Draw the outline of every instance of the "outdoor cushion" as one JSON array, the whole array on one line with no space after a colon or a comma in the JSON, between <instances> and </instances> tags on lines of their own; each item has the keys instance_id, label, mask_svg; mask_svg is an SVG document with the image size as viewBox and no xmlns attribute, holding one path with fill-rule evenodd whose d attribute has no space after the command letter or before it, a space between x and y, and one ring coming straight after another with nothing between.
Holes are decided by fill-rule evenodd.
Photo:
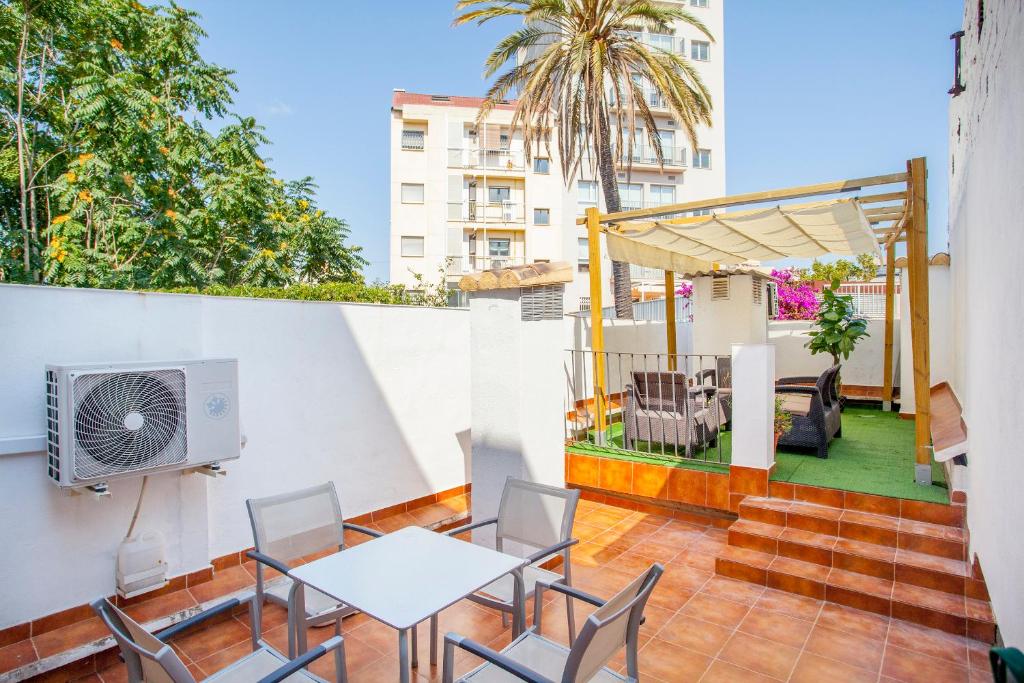
<instances>
[{"instance_id":1,"label":"outdoor cushion","mask_svg":"<svg viewBox=\"0 0 1024 683\"><path fill-rule=\"evenodd\" d=\"M783 409L794 415L807 416L810 410L812 396L804 394L792 394L779 392L778 396L782 398Z\"/></svg>"},{"instance_id":2,"label":"outdoor cushion","mask_svg":"<svg viewBox=\"0 0 1024 683\"><path fill-rule=\"evenodd\" d=\"M502 652L504 655L552 681L560 681L568 659L569 650L564 647L531 632L527 632ZM485 664L466 675L462 680L478 683L522 683L520 679L489 663ZM626 679L605 668L589 680L595 683L620 683Z\"/></svg>"}]
</instances>

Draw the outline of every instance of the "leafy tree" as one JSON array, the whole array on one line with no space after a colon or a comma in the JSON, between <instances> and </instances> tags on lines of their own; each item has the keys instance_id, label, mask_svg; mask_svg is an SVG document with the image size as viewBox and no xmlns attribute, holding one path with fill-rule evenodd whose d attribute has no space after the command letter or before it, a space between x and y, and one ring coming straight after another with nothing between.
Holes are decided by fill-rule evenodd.
<instances>
[{"instance_id":1,"label":"leafy tree","mask_svg":"<svg viewBox=\"0 0 1024 683\"><path fill-rule=\"evenodd\" d=\"M830 263L826 263L814 260L809 268L799 270L798 275L800 279L830 282L837 279L841 282L860 281L870 281L878 274L878 266L873 255L868 253L864 253L857 256L855 261L840 259Z\"/></svg>"},{"instance_id":2,"label":"leafy tree","mask_svg":"<svg viewBox=\"0 0 1024 683\"><path fill-rule=\"evenodd\" d=\"M274 177L259 149L268 142L256 120L230 112L234 87L229 70L202 60L197 46L204 35L197 14L173 4L148 6L129 0L21 0L0 5L0 112L0 279L115 288L207 287L213 284L275 286L299 282L362 281L360 270L366 263L357 247L347 246L348 224L317 209L312 179L285 182Z\"/></svg>"},{"instance_id":3,"label":"leafy tree","mask_svg":"<svg viewBox=\"0 0 1024 683\"><path fill-rule=\"evenodd\" d=\"M841 357L847 360L860 338L870 336L867 332L867 320L854 316L854 308L851 296L838 294L839 280L833 280L830 287L822 291L823 297L815 317L817 329L809 332L811 339L805 346L810 349L812 354L827 353L831 355L834 364L838 365Z\"/></svg>"},{"instance_id":4,"label":"leafy tree","mask_svg":"<svg viewBox=\"0 0 1024 683\"><path fill-rule=\"evenodd\" d=\"M696 27L712 41L710 31L695 17L680 7L670 7L646 0L458 0L455 25L486 22L503 16L521 17L524 25L500 41L485 63L485 77L493 76L509 63L513 65L490 86L478 118L481 123L493 107L515 91L518 97L512 124L523 126L526 155L528 161L534 148L550 147L550 131L556 128L563 177L570 183L585 162L597 167L608 212L621 210L615 166L631 159L637 131L641 124L648 142L663 165L663 151L645 91L647 87L660 94L696 150L698 125L711 125L711 97L694 66L684 57L669 50L643 45L634 35L638 27L666 33L677 19ZM620 318L632 318L631 285L628 263L612 262L616 315Z\"/></svg>"}]
</instances>

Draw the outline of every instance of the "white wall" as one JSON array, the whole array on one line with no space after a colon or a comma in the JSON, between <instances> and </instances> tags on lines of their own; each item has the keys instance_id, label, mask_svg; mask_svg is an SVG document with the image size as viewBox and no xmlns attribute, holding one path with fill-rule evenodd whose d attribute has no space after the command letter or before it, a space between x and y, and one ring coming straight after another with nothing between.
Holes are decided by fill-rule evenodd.
<instances>
[{"instance_id":1,"label":"white wall","mask_svg":"<svg viewBox=\"0 0 1024 683\"><path fill-rule=\"evenodd\" d=\"M728 275L728 298L712 300L712 284L715 278L703 276L693 278L693 347L695 353L728 355L733 344L762 344L766 342L768 316L766 288L766 280L758 279L762 295L760 303L755 303L753 295L754 277L748 274Z\"/></svg>"},{"instance_id":2,"label":"white wall","mask_svg":"<svg viewBox=\"0 0 1024 683\"><path fill-rule=\"evenodd\" d=\"M985 0L985 22L979 36L978 0L965 1L962 76L967 90L950 103L949 217L952 301L954 322L952 383L963 405L969 436L968 522L972 549L980 559L1004 642L1019 646L1024 642L1024 554L1020 528L1024 513L1024 496L1019 495L1024 476L1024 419L1024 364L1021 360L1021 341L1024 337L1024 283L1019 274L1024 245L1021 218L1024 214L1024 126L1024 13L1019 0ZM941 166L933 161L933 180Z\"/></svg>"},{"instance_id":3,"label":"white wall","mask_svg":"<svg viewBox=\"0 0 1024 683\"><path fill-rule=\"evenodd\" d=\"M463 310L241 299L0 285L0 339L4 339L0 374L0 438L44 434L44 363L231 357L239 358L241 420L248 443L240 459L226 464L227 476L213 481L199 475L162 474L151 478L139 528L159 530L167 541L170 576L205 567L209 559L248 547L253 543L243 500L334 480L347 517L464 484L469 473L469 313ZM138 479L112 482L109 499L64 495L47 479L42 454L0 455L0 480L5 483L0 503L0 543L7 559L0 563L0 585L5 586L0 629L114 592L114 553L128 526L140 483Z\"/></svg>"},{"instance_id":4,"label":"white wall","mask_svg":"<svg viewBox=\"0 0 1024 683\"><path fill-rule=\"evenodd\" d=\"M950 342L953 333L951 280L950 265L930 265L929 270L929 323L931 386L951 380L953 372L953 346ZM900 383L900 414L915 414L915 391L913 381L912 343L910 326L909 285L909 271L903 268L900 272L901 283L900 310L908 312L900 319L900 356L903 360L899 367Z\"/></svg>"},{"instance_id":5,"label":"white wall","mask_svg":"<svg viewBox=\"0 0 1024 683\"><path fill-rule=\"evenodd\" d=\"M812 321L769 321L768 326L769 343L776 346L775 360L777 377L807 376L818 375L832 364L831 356L823 354L812 355L804 345L810 340L808 332L815 327ZM848 359L842 360L842 380L845 385L883 386L884 334L884 319L868 319L868 337L860 340ZM900 329L899 319L894 326L894 367L900 356Z\"/></svg>"}]
</instances>

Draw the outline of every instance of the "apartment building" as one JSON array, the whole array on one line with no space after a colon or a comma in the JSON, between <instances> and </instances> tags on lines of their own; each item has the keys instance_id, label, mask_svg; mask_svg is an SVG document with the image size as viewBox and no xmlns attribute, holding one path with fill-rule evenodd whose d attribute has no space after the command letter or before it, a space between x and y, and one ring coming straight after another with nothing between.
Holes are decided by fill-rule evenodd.
<instances>
[{"instance_id":1,"label":"apartment building","mask_svg":"<svg viewBox=\"0 0 1024 683\"><path fill-rule=\"evenodd\" d=\"M462 303L455 284L464 272L541 261L575 261L580 276L566 294L567 308L575 310L588 301L587 231L574 222L590 205L605 209L599 182L588 167L568 187L563 180L554 140L550 150L536 150L529 163L525 159L521 131L511 128L514 102L496 106L482 127L475 124L480 98L410 93L396 89L391 106L391 225L390 280L414 290L422 285L414 274L436 283L442 269L455 305ZM688 56L713 94L713 127L700 129L695 150L657 92L646 88L648 103L654 113L665 162L661 167L644 131L638 131L630 159L617 172L622 209L651 207L725 194L724 39L723 0L670 0L697 15L716 37L713 43L695 29L680 22L668 34L639 30L634 34L642 42ZM633 268L634 292L642 297L663 294L663 273L649 269ZM610 273L607 263L601 272Z\"/></svg>"}]
</instances>

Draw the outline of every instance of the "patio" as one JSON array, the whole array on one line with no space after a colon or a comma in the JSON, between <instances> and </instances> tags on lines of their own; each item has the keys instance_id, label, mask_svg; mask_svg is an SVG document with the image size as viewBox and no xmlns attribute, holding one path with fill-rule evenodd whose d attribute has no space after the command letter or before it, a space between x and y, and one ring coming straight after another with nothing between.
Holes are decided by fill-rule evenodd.
<instances>
[{"instance_id":1,"label":"patio","mask_svg":"<svg viewBox=\"0 0 1024 683\"><path fill-rule=\"evenodd\" d=\"M727 545L727 532L719 528L582 499L573 533L582 541L573 554L574 585L602 597L614 593L654 560L664 563L666 570L645 611L646 623L641 629L640 667L644 680L665 681L878 681L990 681L986 644L896 619L715 575L715 558ZM247 614L235 614L207 628L175 639L174 647L197 679L211 675L250 650ZM350 682L394 680L398 666L391 629L360 614L347 618L343 626ZM251 588L254 582L252 561L238 566L221 568L203 588L162 596L131 609L135 615L152 614L171 605L181 606ZM496 613L464 601L440 614L441 632L458 631L494 648L509 643L511 632ZM8 669L19 651L44 653L62 638L77 638L83 642L105 635L94 618L18 645L0 649L0 668ZM112 682L126 680L124 667L109 650L81 665L71 680ZM277 648L287 648L285 610L268 604L263 619L264 638ZM554 598L545 608L544 634L565 644L564 602ZM440 507L429 506L416 513L399 513L370 524L389 531L444 512ZM421 627L419 668L415 680L440 681L440 669L427 666L426 626ZM310 630L311 647L332 635L330 627ZM456 659L458 672L467 671L478 662L465 652ZM311 667L316 674L331 677L330 663L322 660ZM461 507L458 499L451 499L450 507Z\"/></svg>"}]
</instances>

